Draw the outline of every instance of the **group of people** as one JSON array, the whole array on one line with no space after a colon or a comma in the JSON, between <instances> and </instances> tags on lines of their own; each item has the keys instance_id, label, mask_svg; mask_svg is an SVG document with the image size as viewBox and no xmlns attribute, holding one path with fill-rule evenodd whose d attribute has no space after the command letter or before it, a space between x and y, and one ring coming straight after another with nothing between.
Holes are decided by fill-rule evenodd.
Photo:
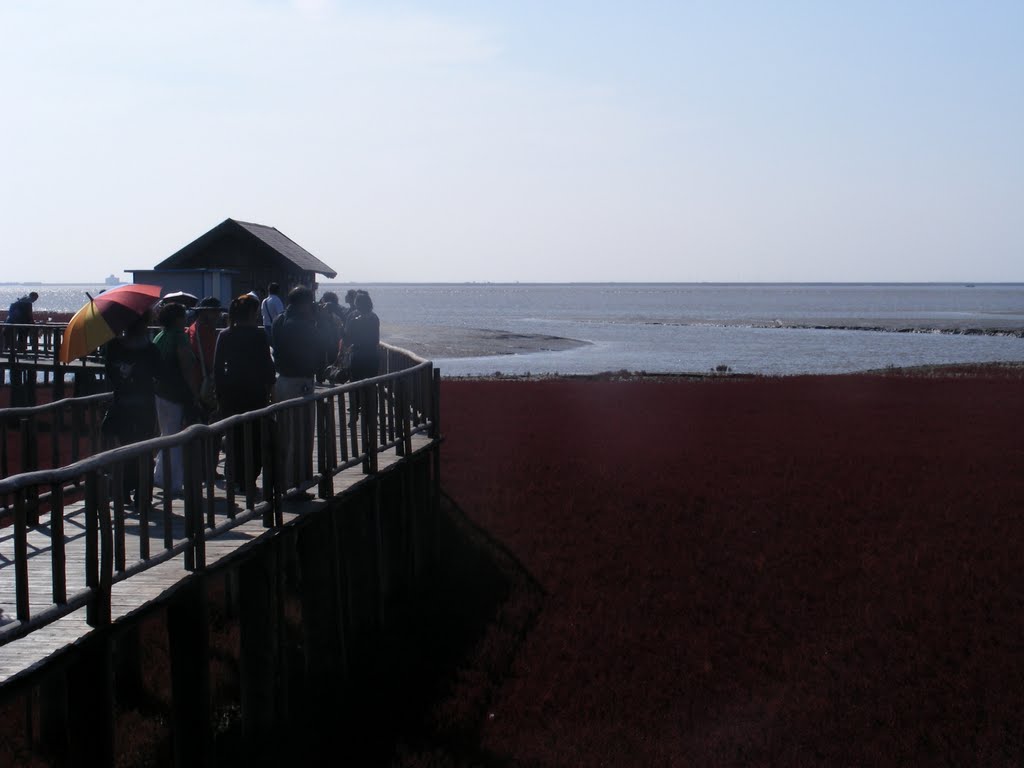
<instances>
[{"instance_id":1,"label":"group of people","mask_svg":"<svg viewBox=\"0 0 1024 768\"><path fill-rule=\"evenodd\" d=\"M151 314L142 317L120 336L108 342L105 355L106 371L114 396L104 424L104 433L121 445L161 435L175 434L193 423L209 422L312 393L316 382L340 380L327 372L348 369L346 380L359 380L378 375L379 320L366 291L350 291L346 297L347 307L339 307L336 294L326 293L318 304L311 289L302 285L291 289L282 301L276 284L270 284L266 300L248 292L235 298L227 309L227 328L222 328L223 307L215 297L204 298L191 310L177 302L161 302L156 316L161 331L150 341ZM281 417L284 477L278 479L287 496L309 496L297 487L301 480L294 468L306 466L312 455L312 419L287 411ZM241 493L262 469L260 423L254 420L251 427L250 453L246 454L244 428L232 429L230 454L234 459L232 478ZM180 496L185 490L181 447L170 450L168 460L159 452L154 469L154 484ZM125 499L138 506L138 472L125 471Z\"/></svg>"}]
</instances>

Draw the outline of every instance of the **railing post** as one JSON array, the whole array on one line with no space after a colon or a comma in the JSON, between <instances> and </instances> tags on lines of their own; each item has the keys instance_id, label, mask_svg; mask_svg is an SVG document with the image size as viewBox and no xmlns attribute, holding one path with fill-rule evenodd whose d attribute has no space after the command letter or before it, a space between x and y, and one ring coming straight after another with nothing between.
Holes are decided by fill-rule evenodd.
<instances>
[{"instance_id":1,"label":"railing post","mask_svg":"<svg viewBox=\"0 0 1024 768\"><path fill-rule=\"evenodd\" d=\"M195 465L196 453L193 442L187 442L182 446L185 536L189 543L185 550L184 563L186 569L190 571L201 570L205 565L204 531L201 510L201 504L197 504L196 499L201 490L196 488L196 478Z\"/></svg>"},{"instance_id":2,"label":"railing post","mask_svg":"<svg viewBox=\"0 0 1024 768\"><path fill-rule=\"evenodd\" d=\"M441 414L440 403L441 373L439 369L433 368L433 374L431 392L431 423L430 437L433 439L439 439L441 435Z\"/></svg>"},{"instance_id":3,"label":"railing post","mask_svg":"<svg viewBox=\"0 0 1024 768\"><path fill-rule=\"evenodd\" d=\"M152 503L153 479L153 462L150 454L144 453L137 458L138 484L136 495L138 506L140 541L140 559L147 561L150 557L150 544L149 515Z\"/></svg>"},{"instance_id":4,"label":"railing post","mask_svg":"<svg viewBox=\"0 0 1024 768\"><path fill-rule=\"evenodd\" d=\"M64 523L63 484L54 482L51 486L51 497L50 504L51 510L52 584L53 600L55 604L60 605L65 604L67 600L66 578L66 555L64 529Z\"/></svg>"},{"instance_id":5,"label":"railing post","mask_svg":"<svg viewBox=\"0 0 1024 768\"><path fill-rule=\"evenodd\" d=\"M104 477L97 471L92 469L86 475L85 512L86 531L85 538L85 552L86 585L92 592L87 607L87 623L94 628L110 623L110 609L109 590L111 583L109 572L112 568L112 561L110 549L110 511L102 487Z\"/></svg>"},{"instance_id":6,"label":"railing post","mask_svg":"<svg viewBox=\"0 0 1024 768\"><path fill-rule=\"evenodd\" d=\"M163 495L162 501L164 544L165 549L171 549L173 545L173 512L171 480L171 449L166 447L161 449L162 475L161 479Z\"/></svg>"},{"instance_id":7,"label":"railing post","mask_svg":"<svg viewBox=\"0 0 1024 768\"><path fill-rule=\"evenodd\" d=\"M64 367L60 361L60 353L63 335L62 331L54 329L53 355L54 367L53 393L54 401L63 399L64 393Z\"/></svg>"},{"instance_id":8,"label":"railing post","mask_svg":"<svg viewBox=\"0 0 1024 768\"><path fill-rule=\"evenodd\" d=\"M216 528L216 483L220 436L215 434L203 437L200 443L201 449L199 459L201 463L205 494L206 520L207 527L211 529Z\"/></svg>"},{"instance_id":9,"label":"railing post","mask_svg":"<svg viewBox=\"0 0 1024 768\"><path fill-rule=\"evenodd\" d=\"M283 430L281 422L269 416L263 423L262 436L264 446L263 457L263 468L264 486L266 482L266 472L269 467L270 473L269 503L263 515L263 526L269 528L278 527L284 524L284 511L281 504L282 487L281 487L284 468L284 454L281 443ZM266 489L262 497L267 498Z\"/></svg>"},{"instance_id":10,"label":"railing post","mask_svg":"<svg viewBox=\"0 0 1024 768\"><path fill-rule=\"evenodd\" d=\"M20 472L33 471L39 469L38 448L38 432L36 419L24 417L20 421L20 425L22 441L22 459L25 464ZM38 487L34 485L27 489L26 503L27 507L27 523L31 526L39 525L39 498Z\"/></svg>"},{"instance_id":11,"label":"railing post","mask_svg":"<svg viewBox=\"0 0 1024 768\"><path fill-rule=\"evenodd\" d=\"M318 486L318 496L322 499L328 499L333 493L333 478L329 461L330 455L330 442L333 442L333 436L329 433L328 405L324 397L315 401L316 425L316 433L318 448L317 467L319 475Z\"/></svg>"},{"instance_id":12,"label":"railing post","mask_svg":"<svg viewBox=\"0 0 1024 768\"><path fill-rule=\"evenodd\" d=\"M119 571L124 571L126 567L125 514L124 481L125 470L123 460L114 464L112 471L112 489L114 532L114 567Z\"/></svg>"},{"instance_id":13,"label":"railing post","mask_svg":"<svg viewBox=\"0 0 1024 768\"><path fill-rule=\"evenodd\" d=\"M404 445L404 450L397 452L401 455L410 455L412 452L412 431L413 425L411 412L414 406L414 378L407 376L400 381L400 390L402 394L401 405L401 421L402 441Z\"/></svg>"},{"instance_id":14,"label":"railing post","mask_svg":"<svg viewBox=\"0 0 1024 768\"><path fill-rule=\"evenodd\" d=\"M30 614L28 571L27 534L26 507L26 489L21 489L16 492L15 501L15 520L14 531L16 610L18 620L24 622L29 620Z\"/></svg>"}]
</instances>

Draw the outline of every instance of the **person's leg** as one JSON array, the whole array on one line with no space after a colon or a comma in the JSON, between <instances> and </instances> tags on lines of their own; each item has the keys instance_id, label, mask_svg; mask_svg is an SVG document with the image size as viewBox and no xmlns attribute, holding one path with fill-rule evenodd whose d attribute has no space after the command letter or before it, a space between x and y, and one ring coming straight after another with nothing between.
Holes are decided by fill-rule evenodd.
<instances>
[{"instance_id":1,"label":"person's leg","mask_svg":"<svg viewBox=\"0 0 1024 768\"><path fill-rule=\"evenodd\" d=\"M279 414L278 418L282 451L282 475L279 479L278 485L283 493L295 487L295 478L294 465L296 458L295 449L298 436L293 411L288 410ZM297 396L296 378L282 376L277 379L274 390L274 402L281 402Z\"/></svg>"},{"instance_id":2,"label":"person's leg","mask_svg":"<svg viewBox=\"0 0 1024 768\"><path fill-rule=\"evenodd\" d=\"M181 404L166 400L160 397L156 397L156 410L161 436L171 435L181 431L184 420L184 409ZM182 448L178 446L170 450L170 464L167 468L171 493L177 493L183 490ZM154 483L156 487L164 487L164 475L165 469L164 454L161 450L157 456L156 465L154 471Z\"/></svg>"},{"instance_id":3,"label":"person's leg","mask_svg":"<svg viewBox=\"0 0 1024 768\"><path fill-rule=\"evenodd\" d=\"M171 473L173 488L179 491L183 490L184 482L183 449L180 445L171 449ZM174 404L172 420L175 426L174 430L171 434L175 434L183 430L185 426L184 406L181 404Z\"/></svg>"}]
</instances>

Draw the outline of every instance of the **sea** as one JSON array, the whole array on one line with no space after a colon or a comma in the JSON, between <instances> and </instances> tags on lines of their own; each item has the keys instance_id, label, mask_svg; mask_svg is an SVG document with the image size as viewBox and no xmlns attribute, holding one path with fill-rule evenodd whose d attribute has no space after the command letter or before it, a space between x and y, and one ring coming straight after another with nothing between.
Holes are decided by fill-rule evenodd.
<instances>
[{"instance_id":1,"label":"sea","mask_svg":"<svg viewBox=\"0 0 1024 768\"><path fill-rule=\"evenodd\" d=\"M584 374L624 371L655 373L697 373L713 371L775 375L836 373L947 363L1024 362L1024 283L821 284L603 283L541 284L514 283L386 284L330 283L319 287L342 295L350 287L369 291L381 321L383 340L388 341L389 329L424 348L445 376ZM0 307L33 289L39 293L35 314L41 321L51 312L73 312L84 304L86 290L95 295L103 285L0 285ZM432 340L468 338L457 353L432 354ZM488 346L495 334L514 334L522 342L514 355L501 345ZM550 345L547 337L576 340L577 345Z\"/></svg>"}]
</instances>

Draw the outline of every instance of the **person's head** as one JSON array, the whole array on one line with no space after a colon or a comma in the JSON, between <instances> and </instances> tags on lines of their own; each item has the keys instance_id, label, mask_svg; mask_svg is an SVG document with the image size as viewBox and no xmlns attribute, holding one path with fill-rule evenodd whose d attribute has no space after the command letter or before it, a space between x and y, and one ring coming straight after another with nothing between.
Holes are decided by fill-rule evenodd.
<instances>
[{"instance_id":1,"label":"person's head","mask_svg":"<svg viewBox=\"0 0 1024 768\"><path fill-rule=\"evenodd\" d=\"M329 291L324 293L321 299L321 304L338 304L339 300L338 295L334 292Z\"/></svg>"},{"instance_id":2,"label":"person's head","mask_svg":"<svg viewBox=\"0 0 1024 768\"><path fill-rule=\"evenodd\" d=\"M201 300L195 307L196 321L203 325L216 325L222 313L223 309L220 300L213 296L209 296Z\"/></svg>"},{"instance_id":3,"label":"person's head","mask_svg":"<svg viewBox=\"0 0 1024 768\"><path fill-rule=\"evenodd\" d=\"M373 309L373 303L368 293L364 291L359 291L355 298L355 308L361 312L371 312Z\"/></svg>"},{"instance_id":4,"label":"person's head","mask_svg":"<svg viewBox=\"0 0 1024 768\"><path fill-rule=\"evenodd\" d=\"M166 303L159 309L158 320L159 324L164 328L184 328L186 316L186 308L182 305L175 302Z\"/></svg>"},{"instance_id":5,"label":"person's head","mask_svg":"<svg viewBox=\"0 0 1024 768\"><path fill-rule=\"evenodd\" d=\"M152 311L147 309L138 319L128 326L124 333L125 336L140 336L148 334L148 329L152 322Z\"/></svg>"},{"instance_id":6,"label":"person's head","mask_svg":"<svg viewBox=\"0 0 1024 768\"><path fill-rule=\"evenodd\" d=\"M260 304L258 300L250 294L245 294L233 299L229 307L229 318L231 326L255 326L260 309Z\"/></svg>"},{"instance_id":7,"label":"person's head","mask_svg":"<svg viewBox=\"0 0 1024 768\"><path fill-rule=\"evenodd\" d=\"M276 282L269 283L267 288L268 294L276 295L280 295L280 285Z\"/></svg>"},{"instance_id":8,"label":"person's head","mask_svg":"<svg viewBox=\"0 0 1024 768\"><path fill-rule=\"evenodd\" d=\"M28 294L29 301L34 303L38 298L38 293L33 291Z\"/></svg>"},{"instance_id":9,"label":"person's head","mask_svg":"<svg viewBox=\"0 0 1024 768\"><path fill-rule=\"evenodd\" d=\"M357 293L358 292L354 289L348 289L345 295L345 299L346 303L353 307L355 300Z\"/></svg>"},{"instance_id":10,"label":"person's head","mask_svg":"<svg viewBox=\"0 0 1024 768\"><path fill-rule=\"evenodd\" d=\"M293 316L300 316L315 317L315 308L314 293L310 288L303 286L297 286L289 291L287 299L287 311Z\"/></svg>"}]
</instances>

